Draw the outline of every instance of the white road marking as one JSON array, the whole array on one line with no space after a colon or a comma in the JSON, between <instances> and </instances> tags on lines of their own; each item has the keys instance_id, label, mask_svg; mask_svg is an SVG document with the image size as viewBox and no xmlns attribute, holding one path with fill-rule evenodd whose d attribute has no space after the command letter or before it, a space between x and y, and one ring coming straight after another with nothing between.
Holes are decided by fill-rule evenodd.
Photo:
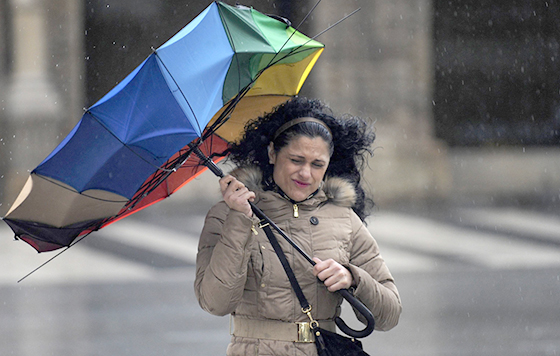
<instances>
[{"instance_id":1,"label":"white road marking","mask_svg":"<svg viewBox=\"0 0 560 356\"><path fill-rule=\"evenodd\" d=\"M370 221L369 229L381 245L385 240L388 244L403 246L407 251L414 250L427 255L433 254L446 255L491 268L535 268L551 266L560 266L560 249L553 249L527 241L514 240L503 234L496 234L470 229L465 229L449 224L402 214L390 213L383 213Z\"/></svg>"},{"instance_id":2,"label":"white road marking","mask_svg":"<svg viewBox=\"0 0 560 356\"><path fill-rule=\"evenodd\" d=\"M547 246L527 240L509 237L505 231L518 233L524 236L534 236L556 242L560 239L560 220L553 216L511 209L486 208L480 209L458 210L465 222L486 228L496 226L501 233L492 233L487 230L468 229L442 222L394 212L384 212L370 218L368 227L380 245L382 255L393 272L435 271L453 259L482 268L499 269L560 267L560 247ZM77 244L24 281L27 284L133 280L160 278L168 272L154 269L147 264L135 262ZM117 222L96 233L106 239L181 259L190 264L195 264L199 236L192 236L184 232L158 226L134 219L130 219ZM6 224L0 224L0 285L13 284L58 252L37 254L27 243L10 241L13 234ZM170 270L168 275L174 278L191 278L176 270Z\"/></svg>"}]
</instances>

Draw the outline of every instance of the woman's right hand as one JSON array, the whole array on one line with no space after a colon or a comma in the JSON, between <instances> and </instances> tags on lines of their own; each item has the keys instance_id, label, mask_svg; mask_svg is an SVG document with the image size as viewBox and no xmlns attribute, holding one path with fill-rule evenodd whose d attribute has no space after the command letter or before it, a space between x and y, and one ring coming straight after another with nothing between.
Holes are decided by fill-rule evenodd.
<instances>
[{"instance_id":1,"label":"woman's right hand","mask_svg":"<svg viewBox=\"0 0 560 356\"><path fill-rule=\"evenodd\" d=\"M253 201L255 198L255 193L251 191L241 182L232 176L227 174L225 177L221 178L219 182L223 198L227 205L232 209L243 213L252 218L253 213L249 201Z\"/></svg>"}]
</instances>

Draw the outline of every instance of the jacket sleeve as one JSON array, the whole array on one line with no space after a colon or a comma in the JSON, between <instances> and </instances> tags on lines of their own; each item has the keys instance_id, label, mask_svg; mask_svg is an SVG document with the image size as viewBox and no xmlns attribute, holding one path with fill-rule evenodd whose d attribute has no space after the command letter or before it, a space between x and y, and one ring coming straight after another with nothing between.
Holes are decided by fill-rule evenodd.
<instances>
[{"instance_id":1,"label":"jacket sleeve","mask_svg":"<svg viewBox=\"0 0 560 356\"><path fill-rule=\"evenodd\" d=\"M400 297L393 278L380 253L377 243L365 226L355 214L352 223L354 233L350 257L350 263L349 267L357 286L353 294L371 310L375 320L375 330L388 331L397 325L402 309ZM359 318L362 316L357 314Z\"/></svg>"},{"instance_id":2,"label":"jacket sleeve","mask_svg":"<svg viewBox=\"0 0 560 356\"><path fill-rule=\"evenodd\" d=\"M242 213L229 209L224 202L220 202L211 209L206 217L199 243L196 265L195 293L201 307L212 314L221 316L229 314L234 311L242 296L247 276L247 268L250 255L249 246L252 240L251 228L254 221Z\"/></svg>"}]
</instances>

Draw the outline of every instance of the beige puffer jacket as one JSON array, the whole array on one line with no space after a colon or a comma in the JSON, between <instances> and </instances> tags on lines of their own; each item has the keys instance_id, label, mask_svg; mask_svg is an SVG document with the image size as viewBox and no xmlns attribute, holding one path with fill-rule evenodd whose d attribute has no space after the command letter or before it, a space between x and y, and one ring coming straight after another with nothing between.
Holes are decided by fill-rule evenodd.
<instances>
[{"instance_id":1,"label":"beige puffer jacket","mask_svg":"<svg viewBox=\"0 0 560 356\"><path fill-rule=\"evenodd\" d=\"M376 330L389 330L397 324L402 309L399 295L391 274L380 254L378 245L359 218L350 207L355 199L355 192L351 183L339 178L326 179L323 187L316 195L294 207L292 203L277 193L263 190L260 185L261 175L257 169L239 169L232 174L257 193L256 205L282 229L310 256L324 260L332 258L350 269L357 284L354 294L372 311L376 322ZM208 213L199 243L195 289L196 295L202 308L212 314L221 315L233 314L237 317L256 319L269 319L290 322L304 322L310 320L303 313L282 266L263 230L259 229L257 219L232 210L222 201L214 206ZM338 294L329 292L326 288L312 273L312 266L277 234L280 243L307 299L313 308L312 313L315 320L330 320L339 315L342 299ZM317 355L314 344L298 343L237 337L233 336L226 355ZM257 235L251 229L256 228Z\"/></svg>"}]
</instances>

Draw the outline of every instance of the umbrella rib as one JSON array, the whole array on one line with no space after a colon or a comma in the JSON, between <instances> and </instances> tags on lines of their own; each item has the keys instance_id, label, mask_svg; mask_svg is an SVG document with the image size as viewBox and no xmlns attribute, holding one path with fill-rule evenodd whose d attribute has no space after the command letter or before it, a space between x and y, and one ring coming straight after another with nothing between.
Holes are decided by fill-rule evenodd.
<instances>
[{"instance_id":1,"label":"umbrella rib","mask_svg":"<svg viewBox=\"0 0 560 356\"><path fill-rule=\"evenodd\" d=\"M55 259L65 252L73 246L84 239L85 237L89 236L92 232L98 230L102 225L103 224L99 224L97 228L90 231L86 234L82 236L78 239L74 241L64 249L59 252L58 253L47 260L34 269L17 281L17 284L21 282ZM105 221L108 219L104 220Z\"/></svg>"},{"instance_id":2,"label":"umbrella rib","mask_svg":"<svg viewBox=\"0 0 560 356\"><path fill-rule=\"evenodd\" d=\"M306 15L303 19L298 25L295 29L299 31L299 29L316 8L320 3L323 0L318 0L315 4Z\"/></svg>"},{"instance_id":3,"label":"umbrella rib","mask_svg":"<svg viewBox=\"0 0 560 356\"><path fill-rule=\"evenodd\" d=\"M192 114L200 132L202 132L202 128L201 127L198 119L195 112L185 94L181 89L179 85L164 62L161 58L156 50L154 53L155 55L159 60L159 61L163 66L167 72L170 78L172 79L176 86L178 91L179 91L187 104Z\"/></svg>"},{"instance_id":4,"label":"umbrella rib","mask_svg":"<svg viewBox=\"0 0 560 356\"><path fill-rule=\"evenodd\" d=\"M278 58L274 61L272 61L264 68L259 72L259 77L262 72L263 72L274 65L291 56L297 54L302 53L306 51L313 51L316 49L314 48L306 48L300 51L299 50L309 42L309 41L304 44L287 52L283 57L279 58Z\"/></svg>"},{"instance_id":5,"label":"umbrella rib","mask_svg":"<svg viewBox=\"0 0 560 356\"><path fill-rule=\"evenodd\" d=\"M226 123L236 106L239 102L246 94L250 89L252 85L260 75L263 72L259 72L256 77L235 96L228 104L226 108L209 128L205 131L206 133L202 136L202 141L209 137L214 132Z\"/></svg>"},{"instance_id":6,"label":"umbrella rib","mask_svg":"<svg viewBox=\"0 0 560 356\"><path fill-rule=\"evenodd\" d=\"M46 261L41 264L30 272L17 281L18 284L33 274L46 265L52 261L57 257L68 250L72 245L71 245L69 246L68 246L64 249L56 254Z\"/></svg>"},{"instance_id":7,"label":"umbrella rib","mask_svg":"<svg viewBox=\"0 0 560 356\"><path fill-rule=\"evenodd\" d=\"M48 179L49 177L44 176L36 174L36 176L47 181L60 187L76 194L85 196L85 197L104 202L115 203L125 202L127 201L118 200L104 199L92 196L69 188L59 183L55 180Z\"/></svg>"},{"instance_id":8,"label":"umbrella rib","mask_svg":"<svg viewBox=\"0 0 560 356\"><path fill-rule=\"evenodd\" d=\"M241 69L238 56L237 53L231 32L228 25L226 21L222 21L222 23L228 36L228 38L234 54L233 57L234 57L236 62L237 68L238 91L240 90L239 86L241 85ZM221 19L223 18L222 16L223 12L220 6L218 6L218 11Z\"/></svg>"},{"instance_id":9,"label":"umbrella rib","mask_svg":"<svg viewBox=\"0 0 560 356\"><path fill-rule=\"evenodd\" d=\"M103 122L100 120L88 109L86 112L90 114L93 119L97 122L109 133L117 140L126 148L135 155L142 160L148 164L159 170L166 170L162 168L147 160L136 152L130 148L131 147L124 142L109 129L105 126Z\"/></svg>"},{"instance_id":10,"label":"umbrella rib","mask_svg":"<svg viewBox=\"0 0 560 356\"><path fill-rule=\"evenodd\" d=\"M132 199L125 206L127 210L131 210L141 201L157 188L161 184L173 173L183 165L191 154L191 149L180 155L172 161L168 161L165 165L167 167L174 167L170 169L163 169L158 171L149 181L145 182ZM121 216L118 213L116 217Z\"/></svg>"},{"instance_id":11,"label":"umbrella rib","mask_svg":"<svg viewBox=\"0 0 560 356\"><path fill-rule=\"evenodd\" d=\"M275 62L274 61L275 59L281 52L295 34L299 29L301 26L307 19L316 8L322 0L318 0L315 4L306 15L291 34L278 51L271 59L269 63L265 68L268 68L274 62L274 64L279 62ZM285 60L286 57L281 58ZM308 43L309 41L304 44L304 45Z\"/></svg>"},{"instance_id":12,"label":"umbrella rib","mask_svg":"<svg viewBox=\"0 0 560 356\"><path fill-rule=\"evenodd\" d=\"M360 7L349 14L345 16L316 35L311 38L307 41L301 45L291 50L287 53L281 58L274 61L276 55L272 58L269 64L263 70L263 71L267 69L271 66L276 64L294 54L301 53L306 50L310 50L311 49L306 49L300 52L296 52L307 44L314 40L323 34L336 26L348 18L356 13L362 9ZM317 3L311 11L319 4ZM294 31L290 37L294 34ZM289 41L286 41L285 45Z\"/></svg>"},{"instance_id":13,"label":"umbrella rib","mask_svg":"<svg viewBox=\"0 0 560 356\"><path fill-rule=\"evenodd\" d=\"M361 8L357 8L356 10L345 16L316 35L312 38L310 39L312 40L316 39L318 37L331 29L350 17L356 13L361 10Z\"/></svg>"}]
</instances>

